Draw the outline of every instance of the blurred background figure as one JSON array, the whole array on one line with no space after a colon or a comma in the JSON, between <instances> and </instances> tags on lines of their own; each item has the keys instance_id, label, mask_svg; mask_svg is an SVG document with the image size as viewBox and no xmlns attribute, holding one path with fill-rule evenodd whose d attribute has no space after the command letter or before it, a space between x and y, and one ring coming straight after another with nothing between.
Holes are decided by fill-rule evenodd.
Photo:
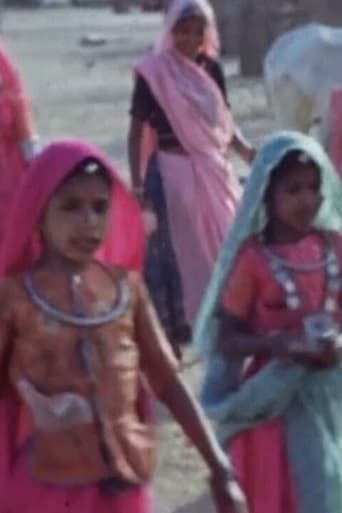
<instances>
[{"instance_id":1,"label":"blurred background figure","mask_svg":"<svg viewBox=\"0 0 342 513\"><path fill-rule=\"evenodd\" d=\"M131 109L132 118L129 137L129 157L132 180L136 195L148 209L153 211L158 221L158 231L151 236L146 266L146 280L164 326L177 351L178 344L189 339L189 329L195 317L222 242L235 215L241 190L229 160L231 150L235 150L247 163L253 158L254 150L242 137L235 124L227 97L223 71L218 61L219 41L215 17L210 5L206 0L176 0L167 8L163 34L152 52L148 53L135 68L136 76Z\"/></svg>"},{"instance_id":2,"label":"blurred background figure","mask_svg":"<svg viewBox=\"0 0 342 513\"><path fill-rule=\"evenodd\" d=\"M6 217L13 195L22 179L27 165L38 149L38 140L33 122L30 102L25 87L15 66L6 50L2 41L0 41L0 240L3 235Z\"/></svg>"}]
</instances>

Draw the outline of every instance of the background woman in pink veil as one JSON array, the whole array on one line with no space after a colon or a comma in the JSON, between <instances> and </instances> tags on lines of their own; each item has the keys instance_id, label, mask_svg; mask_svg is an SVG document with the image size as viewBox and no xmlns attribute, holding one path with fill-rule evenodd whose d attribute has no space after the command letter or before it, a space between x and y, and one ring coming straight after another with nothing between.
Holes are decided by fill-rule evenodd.
<instances>
[{"instance_id":1,"label":"background woman in pink veil","mask_svg":"<svg viewBox=\"0 0 342 513\"><path fill-rule=\"evenodd\" d=\"M37 139L33 125L31 108L26 91L19 74L0 39L0 240L3 235L5 222L7 217L7 212L15 191L24 174L26 167L37 149Z\"/></svg>"},{"instance_id":2,"label":"background woman in pink veil","mask_svg":"<svg viewBox=\"0 0 342 513\"><path fill-rule=\"evenodd\" d=\"M137 197L156 213L159 229L151 236L146 266L146 279L161 319L177 351L177 343L190 336L186 327L192 325L223 240L235 215L241 189L228 160L231 147L248 163L253 158L254 150L241 136L235 125L227 98L223 72L217 60L219 44L214 14L207 0L174 0L167 11L163 35L153 50L144 57L135 68L135 83L131 111L132 118L129 139L129 157L133 185Z\"/></svg>"}]
</instances>

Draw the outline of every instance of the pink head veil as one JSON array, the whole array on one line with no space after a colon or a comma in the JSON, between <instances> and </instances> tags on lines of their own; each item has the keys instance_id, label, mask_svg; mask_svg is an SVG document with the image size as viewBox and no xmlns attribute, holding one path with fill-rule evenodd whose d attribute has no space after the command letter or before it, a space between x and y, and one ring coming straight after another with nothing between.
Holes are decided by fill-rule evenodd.
<instances>
[{"instance_id":1,"label":"pink head veil","mask_svg":"<svg viewBox=\"0 0 342 513\"><path fill-rule=\"evenodd\" d=\"M204 17L206 21L206 27L205 38L202 50L208 57L216 58L220 49L220 45L216 20L214 12L208 0L173 0L170 5L166 13L162 36L155 49L157 53L172 46L172 31L179 20L183 12L187 9L192 7L199 11Z\"/></svg>"},{"instance_id":2,"label":"pink head veil","mask_svg":"<svg viewBox=\"0 0 342 513\"><path fill-rule=\"evenodd\" d=\"M97 147L79 140L67 139L54 142L47 146L32 162L25 178L16 195L13 206L8 219L5 236L0 254L0 274L6 274L21 271L29 267L39 256L40 252L38 230L39 220L49 200L59 186L78 164L90 157L97 159L108 171L113 181L113 189L111 215L108 234L106 239L98 254L98 258L109 263L116 264L129 269L141 270L143 261L144 233L142 220L138 203L119 178L117 172L104 154Z\"/></svg>"}]
</instances>

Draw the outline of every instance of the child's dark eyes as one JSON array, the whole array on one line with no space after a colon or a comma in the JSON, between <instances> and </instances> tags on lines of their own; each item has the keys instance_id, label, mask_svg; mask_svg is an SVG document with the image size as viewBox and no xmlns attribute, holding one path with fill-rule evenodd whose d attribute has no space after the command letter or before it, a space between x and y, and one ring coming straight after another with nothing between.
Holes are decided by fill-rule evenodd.
<instances>
[{"instance_id":1,"label":"child's dark eyes","mask_svg":"<svg viewBox=\"0 0 342 513\"><path fill-rule=\"evenodd\" d=\"M294 184L287 187L286 190L287 194L294 195L300 193L304 190L309 190L315 194L319 194L321 188L320 183L316 183L312 184L307 186L308 187L303 188L303 186L299 184Z\"/></svg>"},{"instance_id":2,"label":"child's dark eyes","mask_svg":"<svg viewBox=\"0 0 342 513\"><path fill-rule=\"evenodd\" d=\"M109 208L109 202L106 200L100 200L95 202L94 201L93 209L95 213L100 214L106 214Z\"/></svg>"},{"instance_id":3,"label":"child's dark eyes","mask_svg":"<svg viewBox=\"0 0 342 513\"><path fill-rule=\"evenodd\" d=\"M65 212L74 212L78 211L81 207L81 206L80 202L75 199L71 199L67 201L63 203L62 202L60 209Z\"/></svg>"},{"instance_id":4,"label":"child's dark eyes","mask_svg":"<svg viewBox=\"0 0 342 513\"><path fill-rule=\"evenodd\" d=\"M76 199L70 199L61 205L61 210L67 213L76 213L84 209L85 205L80 201ZM91 208L95 213L99 215L107 213L109 206L109 200L99 200L92 203Z\"/></svg>"}]
</instances>

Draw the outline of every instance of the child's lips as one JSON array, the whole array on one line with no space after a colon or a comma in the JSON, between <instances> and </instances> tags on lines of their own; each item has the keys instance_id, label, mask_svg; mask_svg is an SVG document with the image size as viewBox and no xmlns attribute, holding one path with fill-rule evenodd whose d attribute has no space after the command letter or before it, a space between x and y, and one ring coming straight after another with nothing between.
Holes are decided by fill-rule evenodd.
<instances>
[{"instance_id":1,"label":"child's lips","mask_svg":"<svg viewBox=\"0 0 342 513\"><path fill-rule=\"evenodd\" d=\"M78 239L73 239L72 243L74 247L83 252L90 253L97 249L101 242L100 239L96 238L76 238Z\"/></svg>"},{"instance_id":2,"label":"child's lips","mask_svg":"<svg viewBox=\"0 0 342 513\"><path fill-rule=\"evenodd\" d=\"M300 224L311 224L315 218L316 214L317 214L316 210L312 209L303 209L297 213L296 218Z\"/></svg>"}]
</instances>

